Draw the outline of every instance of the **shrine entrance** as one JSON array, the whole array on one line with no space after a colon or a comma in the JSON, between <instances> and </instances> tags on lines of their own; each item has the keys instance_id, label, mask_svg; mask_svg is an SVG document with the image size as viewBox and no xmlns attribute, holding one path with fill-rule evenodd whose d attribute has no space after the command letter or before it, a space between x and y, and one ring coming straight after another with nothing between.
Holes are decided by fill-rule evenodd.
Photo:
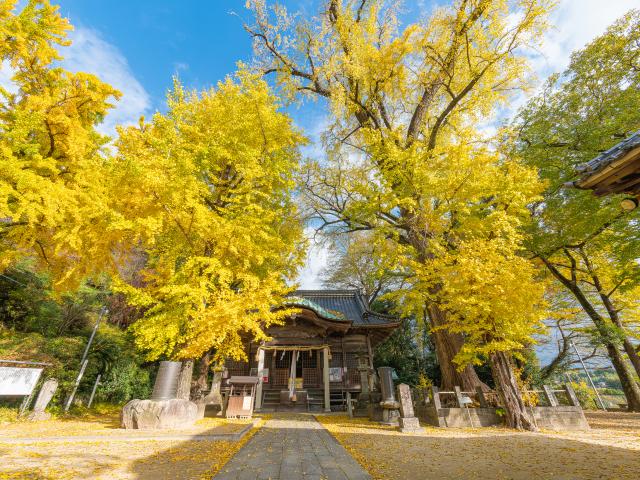
<instances>
[{"instance_id":1,"label":"shrine entrance","mask_svg":"<svg viewBox=\"0 0 640 480\"><path fill-rule=\"evenodd\" d=\"M298 352L296 363L296 378L302 378L302 387L307 388L322 388L322 374L320 357L322 352L314 350L306 351ZM268 353L272 358L265 358L265 364L270 365L273 373L269 379L274 387L281 388L288 388L293 354L293 351L280 351L276 350Z\"/></svg>"},{"instance_id":2,"label":"shrine entrance","mask_svg":"<svg viewBox=\"0 0 640 480\"><path fill-rule=\"evenodd\" d=\"M373 348L390 335L399 324L399 320L370 311L364 297L356 290L299 290L287 298L283 306L296 310L282 322L271 325L266 329L267 338L258 342L248 338L244 339L247 361L228 360L225 365L228 375L248 375L258 377L255 405L256 410L281 411L286 408L296 411L319 410L327 412L334 410L343 410L349 397L361 393L363 373L373 368Z\"/></svg>"}]
</instances>

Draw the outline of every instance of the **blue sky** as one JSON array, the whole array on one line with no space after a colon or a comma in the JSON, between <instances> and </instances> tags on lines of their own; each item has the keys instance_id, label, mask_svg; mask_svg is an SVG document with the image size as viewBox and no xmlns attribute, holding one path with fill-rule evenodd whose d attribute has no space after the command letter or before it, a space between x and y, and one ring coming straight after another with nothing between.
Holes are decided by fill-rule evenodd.
<instances>
[{"instance_id":1,"label":"blue sky","mask_svg":"<svg viewBox=\"0 0 640 480\"><path fill-rule=\"evenodd\" d=\"M140 115L150 116L155 110L164 110L164 98L173 75L178 74L186 86L201 89L209 87L235 71L237 62L251 60L251 41L242 27L242 18L251 19L241 0L51 0L60 5L61 14L69 18L75 29L71 36L72 46L64 49L64 66L70 70L91 72L122 91L124 96L102 126L103 131L112 132L116 124L136 123ZM541 82L551 72L562 71L568 63L570 53L604 32L607 26L631 8L638 7L638 0L561 0L551 19L552 27L546 35L541 50L529 53L532 65ZM312 141L316 141L327 115L320 104L309 104L299 108L288 108L297 125L303 128ZM313 245L308 254L307 265L300 273L299 282L303 288L320 287L319 275L328 260L328 252L320 245ZM401 19L406 22L415 21L420 14L428 14L435 0L405 0L405 10ZM280 0L293 11L303 10L307 16L317 13L319 0ZM0 84L10 88L8 69L0 69ZM523 94L504 112L507 116L527 99ZM317 144L306 149L308 155L318 152ZM441 4L450 0L436 0Z\"/></svg>"},{"instance_id":2,"label":"blue sky","mask_svg":"<svg viewBox=\"0 0 640 480\"><path fill-rule=\"evenodd\" d=\"M176 73L189 85L199 88L207 87L234 71L236 63L240 60L249 61L251 57L251 41L242 28L242 19L229 13L233 11L246 16L243 0L193 1L189 2L142 0L60 0L61 13L69 18L76 28L89 29L98 34L106 42L115 46L126 59L131 71L149 94L154 106L161 106L165 92L170 85L172 75Z\"/></svg>"},{"instance_id":3,"label":"blue sky","mask_svg":"<svg viewBox=\"0 0 640 480\"><path fill-rule=\"evenodd\" d=\"M60 5L61 13L69 18L75 29L71 36L74 44L64 50L65 66L72 70L81 70L94 73L123 92L123 98L108 117L102 129L111 133L117 124L136 123L140 115L150 116L155 110L164 110L164 96L176 73L187 86L200 89L209 87L235 71L238 61L251 61L251 40L242 27L243 19L251 20L242 0L51 0ZM637 0L561 0L551 19L552 27L546 35L541 50L530 53L532 65L541 81L551 72L564 70L571 52L582 47L629 9L638 6ZM303 128L312 141L316 141L327 115L321 105L311 103L300 108L292 107L288 109L297 125ZM318 245L310 249L306 268L300 274L301 285L308 288L319 287L318 275L327 262L327 251ZM406 0L402 20L406 23L428 13L436 2L442 3L448 0ZM280 0L291 10L304 12L305 17L316 14L321 0ZM505 111L507 116L527 99L523 94ZM313 145L306 150L307 154L318 153L318 147ZM0 83L6 82L6 71L0 70Z\"/></svg>"}]
</instances>

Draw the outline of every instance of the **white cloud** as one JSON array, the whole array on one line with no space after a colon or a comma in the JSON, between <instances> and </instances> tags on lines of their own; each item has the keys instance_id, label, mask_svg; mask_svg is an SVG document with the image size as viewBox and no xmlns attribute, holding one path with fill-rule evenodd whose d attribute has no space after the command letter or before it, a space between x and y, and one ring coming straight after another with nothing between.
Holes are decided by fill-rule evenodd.
<instances>
[{"instance_id":1,"label":"white cloud","mask_svg":"<svg viewBox=\"0 0 640 480\"><path fill-rule=\"evenodd\" d=\"M16 93L17 91L16 86L11 79L13 75L13 70L10 65L8 61L4 61L0 63L0 86L6 90L10 93Z\"/></svg>"},{"instance_id":2,"label":"white cloud","mask_svg":"<svg viewBox=\"0 0 640 480\"><path fill-rule=\"evenodd\" d=\"M568 66L570 54L574 51L583 47L592 40L603 33L607 27L631 9L638 6L637 0L562 0L551 16L550 23L553 27L546 34L539 54L532 57L533 67L542 79L552 72L560 72Z\"/></svg>"},{"instance_id":3,"label":"white cloud","mask_svg":"<svg viewBox=\"0 0 640 480\"><path fill-rule=\"evenodd\" d=\"M105 41L97 31L88 28L78 27L70 35L72 42L71 46L65 48L62 52L64 57L63 66L70 71L82 71L94 74L120 91L124 95L107 116L104 123L99 126L99 130L107 134L114 135L116 125L136 124L140 116L148 114L152 106L150 96L133 74L125 57L115 46Z\"/></svg>"},{"instance_id":4,"label":"white cloud","mask_svg":"<svg viewBox=\"0 0 640 480\"><path fill-rule=\"evenodd\" d=\"M322 272L327 265L329 257L329 250L323 243L314 239L315 228L310 227L305 228L305 235L309 241L309 246L305 263L305 267L299 272L298 277L296 281L301 289L317 289L322 288L322 282L320 276Z\"/></svg>"},{"instance_id":5,"label":"white cloud","mask_svg":"<svg viewBox=\"0 0 640 480\"><path fill-rule=\"evenodd\" d=\"M608 27L632 8L637 7L637 0L561 0L551 15L549 21L551 26L542 40L542 44L538 50L525 52L537 78L537 88L531 91L515 93L507 105L499 109L496 116L487 124L479 127L489 137L495 133L497 127L513 118L520 108L524 106L532 96L536 94L549 75L553 73L560 73L568 67L571 54L575 51L581 49L597 37L603 34Z\"/></svg>"}]
</instances>

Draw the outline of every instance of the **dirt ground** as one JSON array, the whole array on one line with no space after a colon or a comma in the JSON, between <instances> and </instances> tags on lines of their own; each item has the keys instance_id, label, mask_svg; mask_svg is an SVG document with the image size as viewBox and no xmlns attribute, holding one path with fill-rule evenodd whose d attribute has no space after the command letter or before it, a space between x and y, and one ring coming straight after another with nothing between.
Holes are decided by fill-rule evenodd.
<instances>
[{"instance_id":1,"label":"dirt ground","mask_svg":"<svg viewBox=\"0 0 640 480\"><path fill-rule=\"evenodd\" d=\"M137 436L148 436L150 431L140 430L127 430L120 428L119 412L111 412L103 415L85 415L81 418L60 418L47 421L29 422L23 421L0 425L0 442L5 438L32 438L74 436L106 436L110 438ZM174 435L206 435L236 433L247 425L247 421L237 420L230 420L219 418L203 418L193 427L165 432Z\"/></svg>"},{"instance_id":2,"label":"dirt ground","mask_svg":"<svg viewBox=\"0 0 640 480\"><path fill-rule=\"evenodd\" d=\"M321 416L317 417L376 479L504 479L521 480L544 479L565 480L638 479L640 470L640 414L586 412L593 430L585 432L563 432L519 433L498 428L484 429L439 429L427 427L425 433L410 435L360 419L350 419L345 416ZM130 433L118 429L117 415L98 415L91 417L30 423L18 422L0 426L0 480L36 480L97 479L140 480L188 479L211 478L247 440L249 435L239 442L215 441L181 441L161 439L150 441L128 441L118 438ZM218 419L205 419L191 429L181 430L182 434L207 434L236 431L246 424ZM45 440L50 437L105 436L104 441L58 443ZM6 441L29 437L45 439L37 444L11 444Z\"/></svg>"},{"instance_id":3,"label":"dirt ground","mask_svg":"<svg viewBox=\"0 0 640 480\"><path fill-rule=\"evenodd\" d=\"M350 419L345 416L318 416L321 422L376 479L487 479L531 480L536 479L573 480L611 479L620 480L640 478L640 414L588 412L587 417L593 428L585 432L561 432L521 433L499 428L471 429L438 429L428 426L423 434L402 434L391 428L371 423L363 419Z\"/></svg>"},{"instance_id":4,"label":"dirt ground","mask_svg":"<svg viewBox=\"0 0 640 480\"><path fill-rule=\"evenodd\" d=\"M105 479L132 480L194 479L206 478L210 479L248 439L248 434L240 442L222 441L183 441L162 439L145 441L126 441L123 437L155 434L148 431L127 431L120 429L117 414L110 414L71 419L57 419L40 422L17 422L0 426L0 480L27 480ZM247 422L207 418L200 421L192 428L168 432L157 432L158 436L168 433L174 435L208 435L236 432L245 427ZM52 437L67 437L71 440L79 436L105 437L102 441L86 441L54 442ZM37 438L46 440L35 444L6 443L20 438Z\"/></svg>"}]
</instances>

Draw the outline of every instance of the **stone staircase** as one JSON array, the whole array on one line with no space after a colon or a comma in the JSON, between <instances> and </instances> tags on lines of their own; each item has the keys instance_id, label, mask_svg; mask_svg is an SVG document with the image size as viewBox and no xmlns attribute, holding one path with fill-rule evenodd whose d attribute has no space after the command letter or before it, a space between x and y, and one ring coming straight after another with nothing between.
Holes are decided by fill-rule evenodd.
<instances>
[{"instance_id":1,"label":"stone staircase","mask_svg":"<svg viewBox=\"0 0 640 480\"><path fill-rule=\"evenodd\" d=\"M261 411L266 412L290 411L290 407L285 407L280 404L280 390L275 389L263 390L263 399ZM308 402L308 409L312 412L320 412L324 411L324 391L319 388L307 388ZM332 391L330 394L330 403L332 411L342 411L346 410L346 392L340 391ZM306 406L300 405L295 408L299 411L303 409L306 410Z\"/></svg>"},{"instance_id":2,"label":"stone staircase","mask_svg":"<svg viewBox=\"0 0 640 480\"><path fill-rule=\"evenodd\" d=\"M263 395L263 399L261 411L266 412L275 412L280 404L280 390L264 390Z\"/></svg>"}]
</instances>

